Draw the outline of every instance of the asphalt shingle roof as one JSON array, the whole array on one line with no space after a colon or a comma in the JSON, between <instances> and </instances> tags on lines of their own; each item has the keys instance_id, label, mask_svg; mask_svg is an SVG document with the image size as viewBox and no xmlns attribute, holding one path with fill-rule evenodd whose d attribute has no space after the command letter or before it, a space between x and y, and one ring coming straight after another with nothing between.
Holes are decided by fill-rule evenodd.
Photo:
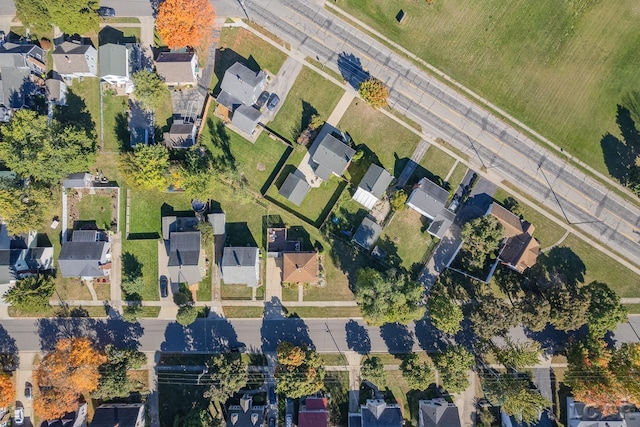
<instances>
[{"instance_id":1,"label":"asphalt shingle roof","mask_svg":"<svg viewBox=\"0 0 640 427\"><path fill-rule=\"evenodd\" d=\"M313 153L313 162L317 163L316 173L318 177L325 181L329 179L332 173L334 173L341 177L356 151L341 141L330 134L326 134Z\"/></svg>"},{"instance_id":2,"label":"asphalt shingle roof","mask_svg":"<svg viewBox=\"0 0 640 427\"><path fill-rule=\"evenodd\" d=\"M224 250L221 264L223 279L226 284L245 284L252 287L258 287L259 251L257 247L225 247Z\"/></svg>"},{"instance_id":3,"label":"asphalt shingle roof","mask_svg":"<svg viewBox=\"0 0 640 427\"><path fill-rule=\"evenodd\" d=\"M285 180L279 190L279 194L286 198L299 207L302 202L310 190L310 186L307 182L306 179L301 177L294 173L290 173Z\"/></svg>"},{"instance_id":4,"label":"asphalt shingle roof","mask_svg":"<svg viewBox=\"0 0 640 427\"><path fill-rule=\"evenodd\" d=\"M120 76L127 76L128 74L127 59L128 51L126 46L110 43L99 47L98 51L99 57L100 77L103 77L111 75Z\"/></svg>"},{"instance_id":5,"label":"asphalt shingle roof","mask_svg":"<svg viewBox=\"0 0 640 427\"><path fill-rule=\"evenodd\" d=\"M258 72L254 72L241 63L237 62L226 70L221 85L221 92L217 100L219 103L232 110L238 106L237 103L249 106L253 105L266 85L266 75L263 71Z\"/></svg>"}]
</instances>

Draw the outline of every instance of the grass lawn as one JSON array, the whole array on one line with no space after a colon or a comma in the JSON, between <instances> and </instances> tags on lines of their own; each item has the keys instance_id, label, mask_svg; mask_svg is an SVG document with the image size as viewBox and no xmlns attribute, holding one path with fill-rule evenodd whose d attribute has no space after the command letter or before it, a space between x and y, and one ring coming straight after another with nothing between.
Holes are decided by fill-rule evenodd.
<instances>
[{"instance_id":1,"label":"grass lawn","mask_svg":"<svg viewBox=\"0 0 640 427\"><path fill-rule=\"evenodd\" d=\"M98 36L99 46L111 43L119 44L130 43L139 43L141 38L141 29L138 27L117 27L117 23L112 26L108 26L104 27L99 31Z\"/></svg>"},{"instance_id":2,"label":"grass lawn","mask_svg":"<svg viewBox=\"0 0 640 427\"><path fill-rule=\"evenodd\" d=\"M59 306L53 306L46 310L40 311L37 314L24 312L12 306L11 305L8 309L9 316L18 318L23 317L93 317L91 318L107 317L107 314L103 306L68 306L68 310L64 310Z\"/></svg>"},{"instance_id":3,"label":"grass lawn","mask_svg":"<svg viewBox=\"0 0 640 427\"><path fill-rule=\"evenodd\" d=\"M183 212L191 214L191 206L189 197L185 194L180 192L170 193L151 191L143 192L131 192L130 220L130 233L157 233L157 237L161 238L161 218L163 214L167 215L173 211L178 213Z\"/></svg>"},{"instance_id":4,"label":"grass lawn","mask_svg":"<svg viewBox=\"0 0 640 427\"><path fill-rule=\"evenodd\" d=\"M208 386L199 386L191 382L175 380L180 377L185 373L163 372L158 376L158 393L160 417L163 425L174 425L174 421L176 417L183 417L192 411L193 407L200 408L206 408L208 405L208 400L203 397L203 393L208 389Z\"/></svg>"},{"instance_id":5,"label":"grass lawn","mask_svg":"<svg viewBox=\"0 0 640 427\"><path fill-rule=\"evenodd\" d=\"M156 140L159 140L162 136L162 132L167 132L169 131L173 121L173 107L170 92L167 90L163 92L163 97L161 102L158 107L155 111L155 132Z\"/></svg>"},{"instance_id":6,"label":"grass lawn","mask_svg":"<svg viewBox=\"0 0 640 427\"><path fill-rule=\"evenodd\" d=\"M298 286L294 286L290 287L283 287L282 290L282 301L298 301Z\"/></svg>"},{"instance_id":7,"label":"grass lawn","mask_svg":"<svg viewBox=\"0 0 640 427\"><path fill-rule=\"evenodd\" d=\"M358 307L292 307L286 308L290 316L294 314L302 318L348 318L361 317L362 315Z\"/></svg>"},{"instance_id":8,"label":"grass lawn","mask_svg":"<svg viewBox=\"0 0 640 427\"><path fill-rule=\"evenodd\" d=\"M141 312L140 317L157 318L159 314L161 308L156 306L142 306L141 308Z\"/></svg>"},{"instance_id":9,"label":"grass lawn","mask_svg":"<svg viewBox=\"0 0 640 427\"><path fill-rule=\"evenodd\" d=\"M420 162L419 165L425 169L434 177L439 177L444 181L449 172L455 163L455 159L450 156L446 153L435 146L431 145ZM420 171L420 168L416 168L416 174L421 174L415 177L417 181L424 176Z\"/></svg>"},{"instance_id":10,"label":"grass lawn","mask_svg":"<svg viewBox=\"0 0 640 427\"><path fill-rule=\"evenodd\" d=\"M566 246L572 249L581 259L586 266L585 283L589 283L593 281L601 281L608 284L621 298L626 297L636 297L640 296L640 277L613 259L601 252L593 248L577 237L571 234L564 241L561 246Z\"/></svg>"},{"instance_id":11,"label":"grass lawn","mask_svg":"<svg viewBox=\"0 0 640 427\"><path fill-rule=\"evenodd\" d=\"M81 282L79 278L64 278L60 276L56 281L56 290L51 299L53 301L62 300L60 301L73 300L92 300L91 294L86 286Z\"/></svg>"},{"instance_id":12,"label":"grass lawn","mask_svg":"<svg viewBox=\"0 0 640 427\"><path fill-rule=\"evenodd\" d=\"M627 310L629 314L640 314L640 304L623 304L623 305Z\"/></svg>"},{"instance_id":13,"label":"grass lawn","mask_svg":"<svg viewBox=\"0 0 640 427\"><path fill-rule=\"evenodd\" d=\"M541 250L554 244L563 236L566 231L565 229L536 210L535 210L528 205L518 201L524 212L524 219L533 224L536 228L533 235L539 242L541 246ZM508 197L513 197L512 195L502 188L498 188L494 196L495 200L501 203Z\"/></svg>"},{"instance_id":14,"label":"grass lawn","mask_svg":"<svg viewBox=\"0 0 640 427\"><path fill-rule=\"evenodd\" d=\"M221 284L221 296L223 300L251 300L252 296L252 292L251 288L245 285L237 285L233 284L229 285L225 284Z\"/></svg>"},{"instance_id":15,"label":"grass lawn","mask_svg":"<svg viewBox=\"0 0 640 427\"><path fill-rule=\"evenodd\" d=\"M254 307L232 306L222 306L226 318L261 318L264 310L263 307Z\"/></svg>"},{"instance_id":16,"label":"grass lawn","mask_svg":"<svg viewBox=\"0 0 640 427\"><path fill-rule=\"evenodd\" d=\"M129 253L133 254L142 266L142 276L144 280L145 286L141 293L142 300L155 301L159 300L158 273L158 244L156 239L138 240L129 240L123 239L123 254Z\"/></svg>"},{"instance_id":17,"label":"grass lawn","mask_svg":"<svg viewBox=\"0 0 640 427\"><path fill-rule=\"evenodd\" d=\"M412 209L404 209L395 213L392 219L384 229L377 243L387 253L386 261L394 264L394 258L397 256L402 267L408 271L415 269L415 265L421 261L425 254L432 246L434 242L430 235L426 231L422 232L423 224L421 215Z\"/></svg>"},{"instance_id":18,"label":"grass lawn","mask_svg":"<svg viewBox=\"0 0 640 427\"><path fill-rule=\"evenodd\" d=\"M98 78L84 78L83 82L75 78L73 82L68 88L67 99L67 106L58 108L55 115L60 120L65 121L74 122L88 129L92 129L99 140L100 126L100 84Z\"/></svg>"},{"instance_id":19,"label":"grass lawn","mask_svg":"<svg viewBox=\"0 0 640 427\"><path fill-rule=\"evenodd\" d=\"M80 221L95 221L98 228L100 229L109 230L111 227L112 212L111 205L111 196L107 195L83 195L82 199L78 202L79 218Z\"/></svg>"},{"instance_id":20,"label":"grass lawn","mask_svg":"<svg viewBox=\"0 0 640 427\"><path fill-rule=\"evenodd\" d=\"M101 301L105 301L110 300L110 284L108 283L98 283L94 281L93 286L96 293L97 299Z\"/></svg>"},{"instance_id":21,"label":"grass lawn","mask_svg":"<svg viewBox=\"0 0 640 427\"><path fill-rule=\"evenodd\" d=\"M455 192L462 181L467 172L468 168L464 163L458 163L447 181L449 185L450 189L451 189Z\"/></svg>"},{"instance_id":22,"label":"grass lawn","mask_svg":"<svg viewBox=\"0 0 640 427\"><path fill-rule=\"evenodd\" d=\"M638 89L636 83L640 74L640 57L636 54L640 32L637 22L637 0L620 0L613 9L605 2L586 1L558 3L552 0L533 2L522 0L507 2L496 0L466 2L462 4L451 2L436 2L432 5L408 0L337 0L337 5L512 114L587 163L606 173L601 140L608 131L617 134L616 106L626 92ZM399 26L394 18L401 8L409 17Z\"/></svg>"},{"instance_id":23,"label":"grass lawn","mask_svg":"<svg viewBox=\"0 0 640 427\"><path fill-rule=\"evenodd\" d=\"M324 389L331 395L331 399L329 399L328 407L330 414L331 425L337 425L344 426L348 425L349 399L349 373L340 371L330 371L326 373L324 384Z\"/></svg>"},{"instance_id":24,"label":"grass lawn","mask_svg":"<svg viewBox=\"0 0 640 427\"><path fill-rule=\"evenodd\" d=\"M289 147L271 138L264 132L252 143L224 126L222 121L213 114L214 108L210 107L205 127L201 135L200 143L211 151L214 157L230 163L234 169L243 174L250 186L257 191L266 190L265 185L273 179Z\"/></svg>"},{"instance_id":25,"label":"grass lawn","mask_svg":"<svg viewBox=\"0 0 640 427\"><path fill-rule=\"evenodd\" d=\"M352 257L353 249L342 241L334 238L330 243L330 247L324 246L328 249L323 256L326 275L326 287L310 286L304 290L304 301L340 301L353 300L354 296L350 288L350 279L355 280L355 275L359 269L369 265L370 259L365 255L358 251Z\"/></svg>"},{"instance_id":26,"label":"grass lawn","mask_svg":"<svg viewBox=\"0 0 640 427\"><path fill-rule=\"evenodd\" d=\"M341 366L348 365L346 358L343 354L339 353L322 353L324 354L319 354L320 358L325 366Z\"/></svg>"},{"instance_id":27,"label":"grass lawn","mask_svg":"<svg viewBox=\"0 0 640 427\"><path fill-rule=\"evenodd\" d=\"M364 144L377 158L377 162L395 176L398 177L419 142L420 138L409 130L368 105L363 100L355 99L338 125L339 129L350 134L355 145Z\"/></svg>"},{"instance_id":28,"label":"grass lawn","mask_svg":"<svg viewBox=\"0 0 640 427\"><path fill-rule=\"evenodd\" d=\"M345 91L308 67L303 67L274 121L270 123L269 127L284 137L294 142L302 130L306 129L311 120L312 116L317 114L326 121Z\"/></svg>"},{"instance_id":29,"label":"grass lawn","mask_svg":"<svg viewBox=\"0 0 640 427\"><path fill-rule=\"evenodd\" d=\"M103 150L110 152L119 152L123 147L128 147L129 141L128 125L124 111L128 108L128 97L124 96L115 96L105 95L103 98L103 111L104 129Z\"/></svg>"},{"instance_id":30,"label":"grass lawn","mask_svg":"<svg viewBox=\"0 0 640 427\"><path fill-rule=\"evenodd\" d=\"M105 22L110 23L140 23L140 21L138 18L130 17L104 17L101 19Z\"/></svg>"},{"instance_id":31,"label":"grass lawn","mask_svg":"<svg viewBox=\"0 0 640 427\"><path fill-rule=\"evenodd\" d=\"M341 82L344 81L344 78L340 73L336 72L329 68L325 68L323 64L316 60L310 57L305 57L305 61L323 70L323 71L337 80Z\"/></svg>"}]
</instances>

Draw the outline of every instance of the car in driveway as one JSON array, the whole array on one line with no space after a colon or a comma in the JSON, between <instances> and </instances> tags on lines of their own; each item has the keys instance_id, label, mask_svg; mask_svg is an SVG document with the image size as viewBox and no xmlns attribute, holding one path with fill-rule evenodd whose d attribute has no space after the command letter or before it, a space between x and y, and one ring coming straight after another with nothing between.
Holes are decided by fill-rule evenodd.
<instances>
[{"instance_id":1,"label":"car in driveway","mask_svg":"<svg viewBox=\"0 0 640 427\"><path fill-rule=\"evenodd\" d=\"M14 411L14 423L17 425L23 425L24 423L24 408L22 407L17 407Z\"/></svg>"},{"instance_id":2,"label":"car in driveway","mask_svg":"<svg viewBox=\"0 0 640 427\"><path fill-rule=\"evenodd\" d=\"M268 110L272 111L273 110L275 109L278 104L280 100L280 99L277 94L273 93L272 93L268 100L266 105Z\"/></svg>"},{"instance_id":3,"label":"car in driveway","mask_svg":"<svg viewBox=\"0 0 640 427\"><path fill-rule=\"evenodd\" d=\"M275 417L270 417L268 423L269 427L275 427Z\"/></svg>"},{"instance_id":4,"label":"car in driveway","mask_svg":"<svg viewBox=\"0 0 640 427\"><path fill-rule=\"evenodd\" d=\"M274 386L270 386L269 389L269 402L271 405L275 405L276 403L276 397L275 388Z\"/></svg>"},{"instance_id":5,"label":"car in driveway","mask_svg":"<svg viewBox=\"0 0 640 427\"><path fill-rule=\"evenodd\" d=\"M168 295L168 280L166 276L162 275L159 280L160 292L160 294L162 298L166 298Z\"/></svg>"},{"instance_id":6,"label":"car in driveway","mask_svg":"<svg viewBox=\"0 0 640 427\"><path fill-rule=\"evenodd\" d=\"M98 15L102 17L114 17L115 15L115 9L110 7L102 6L98 8Z\"/></svg>"},{"instance_id":7,"label":"car in driveway","mask_svg":"<svg viewBox=\"0 0 640 427\"><path fill-rule=\"evenodd\" d=\"M256 107L257 105L258 109L262 108L269 98L270 97L270 93L267 91L263 91L259 96L256 102Z\"/></svg>"},{"instance_id":8,"label":"car in driveway","mask_svg":"<svg viewBox=\"0 0 640 427\"><path fill-rule=\"evenodd\" d=\"M28 382L26 382L25 386L24 395L27 400L32 400L32 395L33 397L32 390L32 384Z\"/></svg>"}]
</instances>

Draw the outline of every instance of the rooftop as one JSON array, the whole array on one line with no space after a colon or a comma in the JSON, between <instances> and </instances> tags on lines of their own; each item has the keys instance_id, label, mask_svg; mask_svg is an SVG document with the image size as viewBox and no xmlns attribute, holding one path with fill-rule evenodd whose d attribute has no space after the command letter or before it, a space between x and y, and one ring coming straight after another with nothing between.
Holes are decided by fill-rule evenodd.
<instances>
[{"instance_id":1,"label":"rooftop","mask_svg":"<svg viewBox=\"0 0 640 427\"><path fill-rule=\"evenodd\" d=\"M283 282L292 283L314 283L318 282L318 268L319 270L318 255L316 252L285 252L283 255Z\"/></svg>"},{"instance_id":2,"label":"rooftop","mask_svg":"<svg viewBox=\"0 0 640 427\"><path fill-rule=\"evenodd\" d=\"M267 83L265 72L254 72L240 62L236 62L225 71L221 85L221 91L216 101L233 111L241 105L250 106L254 104Z\"/></svg>"},{"instance_id":3,"label":"rooftop","mask_svg":"<svg viewBox=\"0 0 640 427\"><path fill-rule=\"evenodd\" d=\"M441 239L453 222L456 215L446 208L449 196L449 192L431 181L425 177L421 179L412 192L407 201L407 205L432 221L427 231L432 235Z\"/></svg>"},{"instance_id":4,"label":"rooftop","mask_svg":"<svg viewBox=\"0 0 640 427\"><path fill-rule=\"evenodd\" d=\"M289 174L282 185L279 190L279 194L298 206L301 205L311 188L304 177L300 177L297 170L294 172Z\"/></svg>"},{"instance_id":5,"label":"rooftop","mask_svg":"<svg viewBox=\"0 0 640 427\"><path fill-rule=\"evenodd\" d=\"M368 250L374 245L382 231L382 227L370 216L366 216L356 231L356 232L353 238L353 241L362 247Z\"/></svg>"},{"instance_id":6,"label":"rooftop","mask_svg":"<svg viewBox=\"0 0 640 427\"><path fill-rule=\"evenodd\" d=\"M327 133L316 147L312 157L313 162L317 165L315 169L316 175L324 181L328 180L332 174L342 176L356 151L346 144L329 133Z\"/></svg>"}]
</instances>

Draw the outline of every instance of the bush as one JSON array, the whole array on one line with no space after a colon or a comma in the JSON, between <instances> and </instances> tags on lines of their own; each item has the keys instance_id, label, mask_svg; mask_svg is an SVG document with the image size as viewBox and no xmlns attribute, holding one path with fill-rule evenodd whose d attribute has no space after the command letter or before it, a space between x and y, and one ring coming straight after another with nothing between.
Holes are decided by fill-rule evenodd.
<instances>
[{"instance_id":1,"label":"bush","mask_svg":"<svg viewBox=\"0 0 640 427\"><path fill-rule=\"evenodd\" d=\"M177 313L176 320L178 323L184 326L187 326L193 323L196 319L198 315L197 309L192 305L185 305L181 306Z\"/></svg>"},{"instance_id":2,"label":"bush","mask_svg":"<svg viewBox=\"0 0 640 427\"><path fill-rule=\"evenodd\" d=\"M401 211L406 207L406 203L408 198L406 191L401 189L395 192L391 197L390 203L393 210L396 211Z\"/></svg>"}]
</instances>

